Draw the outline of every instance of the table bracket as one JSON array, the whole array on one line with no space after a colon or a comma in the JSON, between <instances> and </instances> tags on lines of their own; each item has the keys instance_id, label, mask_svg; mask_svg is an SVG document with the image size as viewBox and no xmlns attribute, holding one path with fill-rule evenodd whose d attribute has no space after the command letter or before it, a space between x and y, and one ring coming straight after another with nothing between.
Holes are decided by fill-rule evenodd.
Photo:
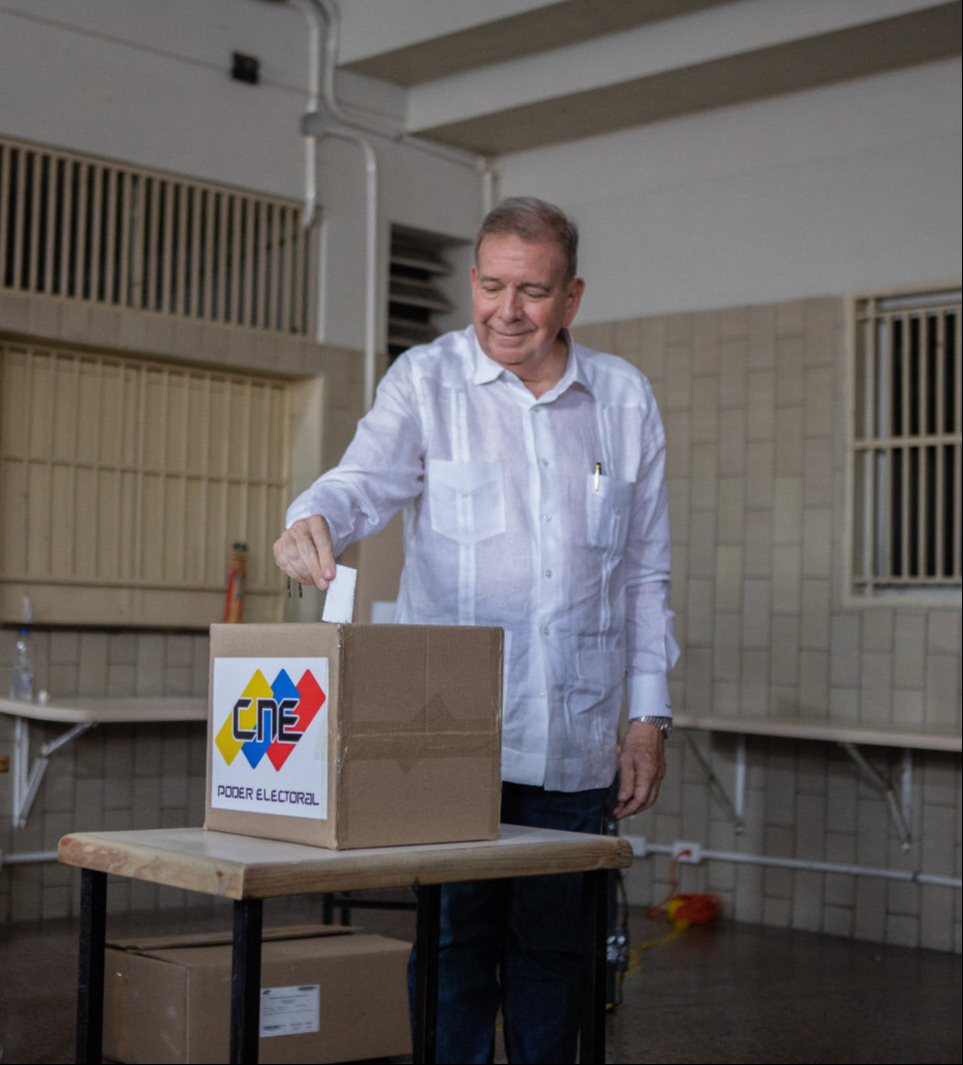
<instances>
[{"instance_id":1,"label":"table bracket","mask_svg":"<svg viewBox=\"0 0 963 1065\"><path fill-rule=\"evenodd\" d=\"M745 827L745 797L747 773L746 739L744 734L737 734L735 756L735 794L731 797L706 757L695 742L689 730L682 730L682 734L699 762L711 788L713 788L724 806L737 834L743 832Z\"/></svg>"},{"instance_id":2,"label":"table bracket","mask_svg":"<svg viewBox=\"0 0 963 1065\"><path fill-rule=\"evenodd\" d=\"M29 725L27 719L16 716L14 724L13 757L13 824L15 828L24 828L48 766L50 758L56 751L65 746L95 726L97 722L84 722L76 724L54 739L42 745L31 766L29 762Z\"/></svg>"},{"instance_id":3,"label":"table bracket","mask_svg":"<svg viewBox=\"0 0 963 1065\"><path fill-rule=\"evenodd\" d=\"M900 837L902 850L907 852L911 846L911 835L909 827L912 821L912 752L910 748L903 748L900 775L900 795L898 799L893 782L872 765L860 749L853 742L841 741L839 745L852 759L870 785L886 800L891 819Z\"/></svg>"}]
</instances>

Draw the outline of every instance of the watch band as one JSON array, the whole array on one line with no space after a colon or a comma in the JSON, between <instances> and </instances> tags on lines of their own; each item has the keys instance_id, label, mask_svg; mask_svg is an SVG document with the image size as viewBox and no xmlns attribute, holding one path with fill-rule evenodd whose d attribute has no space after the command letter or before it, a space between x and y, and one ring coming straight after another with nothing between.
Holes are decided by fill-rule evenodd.
<instances>
[{"instance_id":1,"label":"watch band","mask_svg":"<svg viewBox=\"0 0 963 1065\"><path fill-rule=\"evenodd\" d=\"M644 715L633 719L635 721L642 721L656 726L662 732L664 740L668 738L672 731L673 727L671 718L667 716Z\"/></svg>"}]
</instances>

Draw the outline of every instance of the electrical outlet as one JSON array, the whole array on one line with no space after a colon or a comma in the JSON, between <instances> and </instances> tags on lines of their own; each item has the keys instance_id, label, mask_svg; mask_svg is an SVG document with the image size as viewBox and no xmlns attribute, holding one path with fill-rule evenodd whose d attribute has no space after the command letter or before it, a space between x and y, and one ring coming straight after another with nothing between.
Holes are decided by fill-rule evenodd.
<instances>
[{"instance_id":1,"label":"electrical outlet","mask_svg":"<svg viewBox=\"0 0 963 1065\"><path fill-rule=\"evenodd\" d=\"M697 864L701 862L701 846L698 842L682 841L676 841L673 845L673 857L678 858L679 863Z\"/></svg>"},{"instance_id":2,"label":"electrical outlet","mask_svg":"<svg viewBox=\"0 0 963 1065\"><path fill-rule=\"evenodd\" d=\"M632 848L634 857L643 857L647 855L647 845L645 836L633 835L624 835L621 838L628 842Z\"/></svg>"}]
</instances>

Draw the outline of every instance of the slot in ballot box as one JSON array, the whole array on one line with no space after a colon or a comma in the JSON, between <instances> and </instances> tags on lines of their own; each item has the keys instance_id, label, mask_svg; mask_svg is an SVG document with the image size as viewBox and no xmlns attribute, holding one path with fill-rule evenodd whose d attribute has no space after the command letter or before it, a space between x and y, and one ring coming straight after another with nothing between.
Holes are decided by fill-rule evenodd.
<instances>
[{"instance_id":1,"label":"slot in ballot box","mask_svg":"<svg viewBox=\"0 0 963 1065\"><path fill-rule=\"evenodd\" d=\"M492 839L499 835L503 631L496 627L318 623L302 624L212 624L205 828L338 849Z\"/></svg>"}]
</instances>

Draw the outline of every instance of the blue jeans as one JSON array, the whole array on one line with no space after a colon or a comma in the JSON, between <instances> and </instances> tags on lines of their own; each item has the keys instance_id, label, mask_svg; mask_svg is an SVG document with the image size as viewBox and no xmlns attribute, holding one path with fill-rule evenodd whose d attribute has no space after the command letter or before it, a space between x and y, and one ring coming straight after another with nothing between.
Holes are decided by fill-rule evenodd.
<instances>
[{"instance_id":1,"label":"blue jeans","mask_svg":"<svg viewBox=\"0 0 963 1065\"><path fill-rule=\"evenodd\" d=\"M502 1007L508 1061L561 1064L576 1061L584 948L581 914L582 874L562 874L446 884L442 886L441 902L437 1044L437 1062L492 1063L497 1009ZM547 791L540 787L503 783L501 819L503 823L595 833L601 831L606 788L570 793ZM408 969L409 1000L413 1010L415 952L413 948Z\"/></svg>"}]
</instances>

